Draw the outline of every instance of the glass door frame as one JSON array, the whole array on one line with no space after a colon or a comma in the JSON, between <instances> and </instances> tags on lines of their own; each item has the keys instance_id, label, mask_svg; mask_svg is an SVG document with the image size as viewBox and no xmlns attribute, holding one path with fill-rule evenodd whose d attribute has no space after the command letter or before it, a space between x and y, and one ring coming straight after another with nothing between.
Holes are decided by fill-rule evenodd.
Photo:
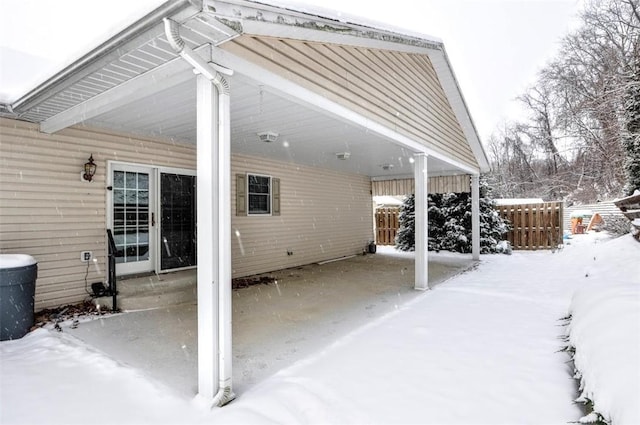
<instances>
[{"instance_id":1,"label":"glass door frame","mask_svg":"<svg viewBox=\"0 0 640 425\"><path fill-rule=\"evenodd\" d=\"M167 269L161 269L161 250L163 247L161 237L162 214L161 199L161 190L160 183L158 183L157 188L156 222L158 225L156 231L156 237L158 242L155 247L156 251L156 269L157 273L166 273L197 268L197 265ZM196 170L167 167L156 167L157 182L161 182L161 174L174 174L197 177ZM196 220L197 214L197 210L194 210L194 220ZM197 223L196 221L195 226L196 234L197 232Z\"/></svg>"},{"instance_id":2,"label":"glass door frame","mask_svg":"<svg viewBox=\"0 0 640 425\"><path fill-rule=\"evenodd\" d=\"M149 177L148 188L149 199L148 200L149 215L148 220L148 259L145 261L138 261L127 263L120 263L116 262L116 276L127 275L150 272L154 271L157 260L154 247L157 245L156 227L153 218L156 214L157 194L156 181L156 174L154 167L141 164L108 161L107 189L107 201L106 218L107 228L112 229L115 238L114 219L114 202L113 177L115 171L142 173L147 173Z\"/></svg>"},{"instance_id":3,"label":"glass door frame","mask_svg":"<svg viewBox=\"0 0 640 425\"><path fill-rule=\"evenodd\" d=\"M113 188L113 171L149 172L149 213L150 217L149 230L149 261L116 264L116 272L118 276L152 272L157 273L167 273L176 271L196 268L197 266L161 270L160 253L161 246L160 242L161 223L160 210L160 173L196 176L196 170L118 161L109 160L107 164L107 188ZM106 190L106 227L113 230L113 189Z\"/></svg>"}]
</instances>

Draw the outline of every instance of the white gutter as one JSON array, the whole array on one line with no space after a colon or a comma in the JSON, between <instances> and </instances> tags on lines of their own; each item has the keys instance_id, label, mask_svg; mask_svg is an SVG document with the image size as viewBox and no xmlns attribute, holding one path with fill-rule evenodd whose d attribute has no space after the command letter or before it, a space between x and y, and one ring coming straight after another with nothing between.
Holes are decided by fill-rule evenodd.
<instances>
[{"instance_id":1,"label":"white gutter","mask_svg":"<svg viewBox=\"0 0 640 425\"><path fill-rule=\"evenodd\" d=\"M216 64L207 62L198 55L190 48L186 44L179 34L179 24L168 18L163 19L165 30L165 34L172 48L184 59L193 66L195 71L204 75L222 92L229 94L229 84L222 74L229 76L233 76L233 71L229 69Z\"/></svg>"},{"instance_id":2,"label":"white gutter","mask_svg":"<svg viewBox=\"0 0 640 425\"><path fill-rule=\"evenodd\" d=\"M208 401L212 406L224 406L236 397L232 390L231 351L231 317L232 313L231 304L231 277L225 264L230 264L230 247L223 245L227 240L230 244L230 235L222 232L218 236L218 286L218 290L213 305L217 304L218 344L217 348L218 364L218 388L216 394ZM228 134L230 129L222 128L225 124L224 114L229 110L229 84L222 74L229 76L233 75L233 71L218 65L207 62L186 45L179 33L179 24L167 18L163 18L165 33L171 46L183 59L193 66L195 72L200 74L210 81L217 89L218 95L218 117L212 117L219 122L219 135ZM226 231L224 223L224 218L219 217L219 227ZM224 141L219 141L220 145L224 145ZM225 151L225 156L230 153ZM199 281L199 285L205 284ZM228 205L228 201L223 204Z\"/></svg>"}]
</instances>

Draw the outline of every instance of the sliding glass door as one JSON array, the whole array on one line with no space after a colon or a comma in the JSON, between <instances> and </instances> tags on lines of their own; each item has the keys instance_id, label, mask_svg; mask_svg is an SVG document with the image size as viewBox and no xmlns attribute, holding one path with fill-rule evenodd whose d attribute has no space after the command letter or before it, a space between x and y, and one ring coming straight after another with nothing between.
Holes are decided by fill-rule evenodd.
<instances>
[{"instance_id":1,"label":"sliding glass door","mask_svg":"<svg viewBox=\"0 0 640 425\"><path fill-rule=\"evenodd\" d=\"M194 171L118 163L110 163L110 186L109 226L112 230L117 251L116 256L116 269L118 275L127 275L141 273L167 271L196 266L196 177Z\"/></svg>"},{"instance_id":2,"label":"sliding glass door","mask_svg":"<svg viewBox=\"0 0 640 425\"><path fill-rule=\"evenodd\" d=\"M196 182L196 176L168 173L160 173L160 214L161 218L160 229L160 270L165 270L188 267L196 265L196 206L195 198L196 190L195 186Z\"/></svg>"}]
</instances>

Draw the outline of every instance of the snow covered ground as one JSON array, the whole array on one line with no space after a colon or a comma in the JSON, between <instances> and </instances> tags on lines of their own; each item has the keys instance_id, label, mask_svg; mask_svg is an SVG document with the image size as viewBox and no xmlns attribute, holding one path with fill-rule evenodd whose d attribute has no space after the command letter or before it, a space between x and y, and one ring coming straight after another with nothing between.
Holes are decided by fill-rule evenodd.
<instances>
[{"instance_id":1,"label":"snow covered ground","mask_svg":"<svg viewBox=\"0 0 640 425\"><path fill-rule=\"evenodd\" d=\"M19 340L0 342L0 424L23 423L429 423L447 424L516 423L566 423L577 420L585 413L573 401L579 394L567 353L561 351L565 329L559 319L567 314L575 289L617 281L627 282L631 288L640 286L640 245L629 236L609 241L602 234L576 235L561 252L516 252L512 255L484 255L479 267L419 295L390 312L332 343L317 353L248 388L230 406L210 411L199 402L182 398L161 383L65 332L58 333L40 329ZM628 390L638 383L638 376L630 375ZM637 344L638 335L627 338L631 344Z\"/></svg>"},{"instance_id":2,"label":"snow covered ground","mask_svg":"<svg viewBox=\"0 0 640 425\"><path fill-rule=\"evenodd\" d=\"M627 247L624 238L606 245L611 248L593 256L593 266L589 273L591 282L577 290L573 297L570 310L572 316L569 328L570 344L575 350L574 362L581 378L582 393L579 399L593 402L593 409L607 422L615 424L640 424L640 253L636 250L635 262L627 262L627 255L620 255L620 251L628 249L632 252L634 247ZM595 266L596 262L610 265L607 269ZM589 417L597 419L595 412ZM625 272L631 268L631 275Z\"/></svg>"}]
</instances>

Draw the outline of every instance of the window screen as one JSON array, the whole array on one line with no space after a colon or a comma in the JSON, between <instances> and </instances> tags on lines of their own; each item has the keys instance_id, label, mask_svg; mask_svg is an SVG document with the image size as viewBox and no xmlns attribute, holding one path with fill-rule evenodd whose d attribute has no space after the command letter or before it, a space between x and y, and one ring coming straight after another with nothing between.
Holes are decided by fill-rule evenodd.
<instances>
[{"instance_id":1,"label":"window screen","mask_svg":"<svg viewBox=\"0 0 640 425\"><path fill-rule=\"evenodd\" d=\"M248 174L248 214L271 214L271 178L272 177Z\"/></svg>"}]
</instances>

